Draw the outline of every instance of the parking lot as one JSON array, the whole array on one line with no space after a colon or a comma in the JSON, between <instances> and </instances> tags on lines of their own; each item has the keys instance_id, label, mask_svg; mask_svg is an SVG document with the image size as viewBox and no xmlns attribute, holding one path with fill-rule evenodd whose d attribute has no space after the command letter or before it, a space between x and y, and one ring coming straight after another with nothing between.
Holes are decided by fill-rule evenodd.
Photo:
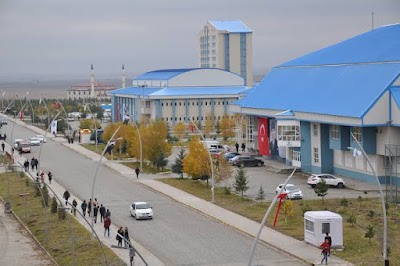
<instances>
[{"instance_id":1,"label":"parking lot","mask_svg":"<svg viewBox=\"0 0 400 266\"><path fill-rule=\"evenodd\" d=\"M256 167L245 167L246 172L249 182L249 188L245 193L245 197L256 198L258 192L261 184L266 196L265 200L272 200L275 195L275 192L278 185L284 183L289 174L274 173L269 166L270 160L264 160L266 166ZM325 197L326 199L333 198L358 198L359 196L366 197L379 197L379 192L369 190L376 190L378 189L376 185L363 182L353 179L343 177L346 182L346 187L342 189L336 188L329 188L328 193ZM289 182L290 183L298 186L303 193L305 199L320 199L314 191L312 187L307 184L307 179L309 175L302 173L296 173ZM177 154L180 148L174 148L172 154L169 158L169 165L174 163ZM228 182L233 190L234 177L237 169L237 167L232 166L234 171L232 177ZM224 187L226 183L218 185ZM363 191L370 191L366 194ZM276 165L275 161L273 165Z\"/></svg>"}]
</instances>

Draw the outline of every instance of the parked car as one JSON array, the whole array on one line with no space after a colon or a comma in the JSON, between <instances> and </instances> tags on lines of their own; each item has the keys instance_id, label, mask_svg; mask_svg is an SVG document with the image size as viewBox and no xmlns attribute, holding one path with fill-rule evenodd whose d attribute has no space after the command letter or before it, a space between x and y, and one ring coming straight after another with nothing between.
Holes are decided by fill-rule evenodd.
<instances>
[{"instance_id":1,"label":"parked car","mask_svg":"<svg viewBox=\"0 0 400 266\"><path fill-rule=\"evenodd\" d=\"M41 142L42 143L41 139L40 139L36 137L34 137L30 138L31 147L32 146L40 146Z\"/></svg>"},{"instance_id":2,"label":"parked car","mask_svg":"<svg viewBox=\"0 0 400 266\"><path fill-rule=\"evenodd\" d=\"M237 156L232 158L230 161L233 165L240 167L249 166L260 166L264 165L264 162L260 159L254 157L254 156L243 155L239 155Z\"/></svg>"},{"instance_id":3,"label":"parked car","mask_svg":"<svg viewBox=\"0 0 400 266\"><path fill-rule=\"evenodd\" d=\"M18 148L20 144L20 143L24 141L23 139L15 139L14 142L14 149L18 150Z\"/></svg>"},{"instance_id":4,"label":"parked car","mask_svg":"<svg viewBox=\"0 0 400 266\"><path fill-rule=\"evenodd\" d=\"M36 135L35 137L39 139L42 143L46 143L47 141L45 136L43 135Z\"/></svg>"},{"instance_id":5,"label":"parked car","mask_svg":"<svg viewBox=\"0 0 400 266\"><path fill-rule=\"evenodd\" d=\"M8 121L4 119L3 119L1 120L0 121L0 125L7 125L8 123Z\"/></svg>"},{"instance_id":6,"label":"parked car","mask_svg":"<svg viewBox=\"0 0 400 266\"><path fill-rule=\"evenodd\" d=\"M19 141L17 148L16 146L16 150L22 153L30 153L31 151L31 143L27 141L23 140L20 143Z\"/></svg>"},{"instance_id":7,"label":"parked car","mask_svg":"<svg viewBox=\"0 0 400 266\"><path fill-rule=\"evenodd\" d=\"M240 155L240 153L234 152L228 152L224 154L224 158L228 161L230 161L228 160L236 156Z\"/></svg>"},{"instance_id":8,"label":"parked car","mask_svg":"<svg viewBox=\"0 0 400 266\"><path fill-rule=\"evenodd\" d=\"M153 211L151 206L146 202L133 202L131 206L130 207L130 213L136 220L141 219L152 219L153 217Z\"/></svg>"},{"instance_id":9,"label":"parked car","mask_svg":"<svg viewBox=\"0 0 400 266\"><path fill-rule=\"evenodd\" d=\"M315 187L322 179L325 180L325 181L327 185L336 187L340 188L344 188L345 186L345 182L343 179L330 174L312 174L308 179L308 183L310 186Z\"/></svg>"},{"instance_id":10,"label":"parked car","mask_svg":"<svg viewBox=\"0 0 400 266\"><path fill-rule=\"evenodd\" d=\"M292 184L286 184L286 185L282 191L282 193L286 193L287 195L285 196L289 199L301 199L303 198L303 194L299 187L296 186ZM283 186L283 184L279 184L277 188L276 189L276 193L279 193L281 189Z\"/></svg>"}]
</instances>

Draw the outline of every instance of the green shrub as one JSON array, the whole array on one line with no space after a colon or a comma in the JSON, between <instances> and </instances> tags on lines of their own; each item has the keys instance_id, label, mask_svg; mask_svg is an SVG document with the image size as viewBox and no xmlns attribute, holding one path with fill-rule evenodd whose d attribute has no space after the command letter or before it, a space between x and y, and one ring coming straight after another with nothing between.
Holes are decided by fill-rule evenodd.
<instances>
[{"instance_id":1,"label":"green shrub","mask_svg":"<svg viewBox=\"0 0 400 266\"><path fill-rule=\"evenodd\" d=\"M224 189L224 194L226 195L230 195L231 193L231 188L229 186L225 186Z\"/></svg>"},{"instance_id":2,"label":"green shrub","mask_svg":"<svg viewBox=\"0 0 400 266\"><path fill-rule=\"evenodd\" d=\"M345 207L348 206L349 202L348 199L344 198L342 198L340 202L340 205Z\"/></svg>"},{"instance_id":3,"label":"green shrub","mask_svg":"<svg viewBox=\"0 0 400 266\"><path fill-rule=\"evenodd\" d=\"M370 210L367 215L368 217L372 219L372 217L373 219L375 215L375 211L374 210Z\"/></svg>"},{"instance_id":4,"label":"green shrub","mask_svg":"<svg viewBox=\"0 0 400 266\"><path fill-rule=\"evenodd\" d=\"M357 219L354 213L353 213L347 218L347 222L348 222L353 226L356 224L357 220Z\"/></svg>"},{"instance_id":5,"label":"green shrub","mask_svg":"<svg viewBox=\"0 0 400 266\"><path fill-rule=\"evenodd\" d=\"M57 209L58 205L57 201L55 197L52 198L51 209L51 213L57 213Z\"/></svg>"}]
</instances>

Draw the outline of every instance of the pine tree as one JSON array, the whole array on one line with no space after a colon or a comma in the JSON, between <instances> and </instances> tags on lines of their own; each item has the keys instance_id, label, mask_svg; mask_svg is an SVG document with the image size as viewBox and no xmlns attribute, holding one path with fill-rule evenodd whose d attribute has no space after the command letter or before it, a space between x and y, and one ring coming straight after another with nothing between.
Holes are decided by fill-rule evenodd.
<instances>
[{"instance_id":1,"label":"pine tree","mask_svg":"<svg viewBox=\"0 0 400 266\"><path fill-rule=\"evenodd\" d=\"M156 160L156 165L159 169L160 167L162 172L163 170L163 168L168 164L168 160L165 156L165 155L164 151L160 151L160 152Z\"/></svg>"},{"instance_id":2,"label":"pine tree","mask_svg":"<svg viewBox=\"0 0 400 266\"><path fill-rule=\"evenodd\" d=\"M46 186L44 186L42 190L43 198L42 202L42 206L45 208L48 207L49 195L49 194L48 190Z\"/></svg>"},{"instance_id":3,"label":"pine tree","mask_svg":"<svg viewBox=\"0 0 400 266\"><path fill-rule=\"evenodd\" d=\"M256 200L261 201L265 199L265 192L262 187L262 185L260 185L260 187L256 197Z\"/></svg>"},{"instance_id":4,"label":"pine tree","mask_svg":"<svg viewBox=\"0 0 400 266\"><path fill-rule=\"evenodd\" d=\"M374 226L370 225L369 225L367 229L367 232L366 232L364 237L369 239L369 244L371 244L371 240L374 236L375 235L375 231Z\"/></svg>"},{"instance_id":5,"label":"pine tree","mask_svg":"<svg viewBox=\"0 0 400 266\"><path fill-rule=\"evenodd\" d=\"M183 149L182 148L179 152L178 156L175 158L175 162L172 166L172 172L180 175L180 178L183 178L183 165L182 161L185 156L185 150Z\"/></svg>"},{"instance_id":6,"label":"pine tree","mask_svg":"<svg viewBox=\"0 0 400 266\"><path fill-rule=\"evenodd\" d=\"M317 183L315 189L314 187L314 191L320 198L321 196L323 203L324 201L324 196L326 196L329 188L327 184L326 183L325 179L321 179L321 181Z\"/></svg>"},{"instance_id":7,"label":"pine tree","mask_svg":"<svg viewBox=\"0 0 400 266\"><path fill-rule=\"evenodd\" d=\"M238 168L235 177L235 181L233 185L236 191L237 192L241 192L241 195L243 199L244 193L244 192L248 190L249 188L248 184L249 182L244 169L242 168Z\"/></svg>"}]
</instances>

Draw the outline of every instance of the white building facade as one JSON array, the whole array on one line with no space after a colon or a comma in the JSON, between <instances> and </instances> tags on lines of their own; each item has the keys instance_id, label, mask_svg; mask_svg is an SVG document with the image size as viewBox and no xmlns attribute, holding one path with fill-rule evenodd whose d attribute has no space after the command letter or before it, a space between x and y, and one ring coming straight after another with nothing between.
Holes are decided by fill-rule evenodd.
<instances>
[{"instance_id":1,"label":"white building facade","mask_svg":"<svg viewBox=\"0 0 400 266\"><path fill-rule=\"evenodd\" d=\"M235 21L225 21L209 20L200 32L198 37L199 55L199 67L204 68L218 68L235 73L243 77L247 86L252 86L253 79L252 75L252 30L246 26L243 22L237 20Z\"/></svg>"}]
</instances>

